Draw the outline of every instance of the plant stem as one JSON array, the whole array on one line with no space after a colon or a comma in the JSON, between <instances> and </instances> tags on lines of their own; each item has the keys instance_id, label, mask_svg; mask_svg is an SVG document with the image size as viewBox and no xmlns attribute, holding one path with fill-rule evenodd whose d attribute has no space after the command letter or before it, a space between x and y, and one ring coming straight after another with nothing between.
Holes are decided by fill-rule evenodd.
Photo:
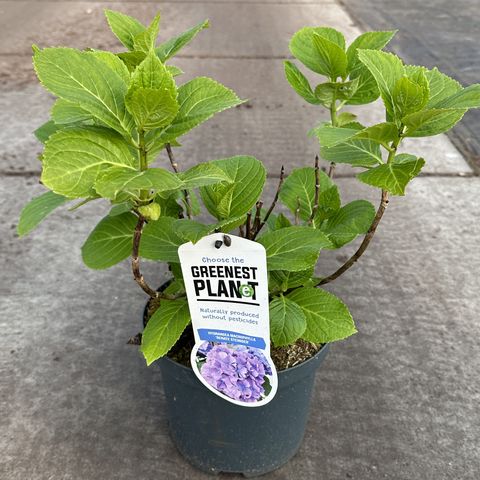
<instances>
[{"instance_id":1,"label":"plant stem","mask_svg":"<svg viewBox=\"0 0 480 480\"><path fill-rule=\"evenodd\" d=\"M334 94L331 105L330 106L330 110L331 126L336 127L338 122L337 121L337 112L336 99L335 94ZM333 178L334 173L336 165L333 161L330 163L330 167L328 172L328 176L329 178Z\"/></svg>"},{"instance_id":2,"label":"plant stem","mask_svg":"<svg viewBox=\"0 0 480 480\"><path fill-rule=\"evenodd\" d=\"M172 168L177 175L179 173L178 164L175 160L171 146L168 142L165 146ZM184 200L185 198L186 211L188 219L192 219L192 211L191 207L190 194L187 188L183 192Z\"/></svg>"},{"instance_id":3,"label":"plant stem","mask_svg":"<svg viewBox=\"0 0 480 480\"><path fill-rule=\"evenodd\" d=\"M373 237L387 207L389 202L389 195L386 190L382 190L381 195L381 200L373 221L360 246L354 254L338 269L334 273L323 279L318 285L324 285L336 279L357 262L369 245ZM387 164L391 163L394 159L399 145L402 139L401 134L399 138L391 143L387 159Z\"/></svg>"},{"instance_id":4,"label":"plant stem","mask_svg":"<svg viewBox=\"0 0 480 480\"><path fill-rule=\"evenodd\" d=\"M251 226L252 228L251 221L252 213L250 212L247 213L246 224L246 234L245 238L250 239L251 235Z\"/></svg>"},{"instance_id":5,"label":"plant stem","mask_svg":"<svg viewBox=\"0 0 480 480\"><path fill-rule=\"evenodd\" d=\"M314 218L317 212L319 204L319 191L320 187L319 172L319 159L317 154L315 157L315 186L314 205L312 209L312 211L308 224L311 225L313 224Z\"/></svg>"},{"instance_id":6,"label":"plant stem","mask_svg":"<svg viewBox=\"0 0 480 480\"><path fill-rule=\"evenodd\" d=\"M139 167L140 171L144 171L148 169L147 152L145 144L145 132L141 128L138 132L138 147L139 163ZM140 200L147 200L149 192L145 189L140 191Z\"/></svg>"},{"instance_id":7,"label":"plant stem","mask_svg":"<svg viewBox=\"0 0 480 480\"><path fill-rule=\"evenodd\" d=\"M155 298L159 296L157 292L148 285L140 271L139 260L139 251L140 243L143 227L145 223L145 218L140 214L135 228L133 240L132 253L132 260L131 262L133 275L135 280L145 293L147 293L150 297Z\"/></svg>"},{"instance_id":8,"label":"plant stem","mask_svg":"<svg viewBox=\"0 0 480 480\"><path fill-rule=\"evenodd\" d=\"M381 201L373 221L358 250L338 269L334 273L323 279L318 285L324 285L336 279L356 263L356 262L366 250L375 233L377 227L389 202L388 197L388 192L382 189Z\"/></svg>"}]
</instances>

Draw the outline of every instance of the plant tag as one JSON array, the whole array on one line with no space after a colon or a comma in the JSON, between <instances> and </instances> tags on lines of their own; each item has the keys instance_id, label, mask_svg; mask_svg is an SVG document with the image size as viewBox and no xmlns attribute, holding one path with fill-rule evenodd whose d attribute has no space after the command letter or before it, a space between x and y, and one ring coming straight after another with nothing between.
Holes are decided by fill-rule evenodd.
<instances>
[{"instance_id":1,"label":"plant tag","mask_svg":"<svg viewBox=\"0 0 480 480\"><path fill-rule=\"evenodd\" d=\"M213 392L226 400L239 405L251 407L264 405L274 398L277 388L277 373L270 355L270 340L268 283L265 248L258 243L236 236L217 233L202 238L195 244L189 242L180 246L178 250L186 291L195 339L195 345L191 354L191 362L193 370L202 383Z\"/></svg>"}]
</instances>

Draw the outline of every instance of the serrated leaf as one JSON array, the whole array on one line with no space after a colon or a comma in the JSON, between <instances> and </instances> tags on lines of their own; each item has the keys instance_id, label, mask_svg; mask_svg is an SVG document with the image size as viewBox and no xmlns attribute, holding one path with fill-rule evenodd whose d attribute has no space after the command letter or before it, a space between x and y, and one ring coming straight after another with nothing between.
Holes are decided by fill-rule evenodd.
<instances>
[{"instance_id":1,"label":"serrated leaf","mask_svg":"<svg viewBox=\"0 0 480 480\"><path fill-rule=\"evenodd\" d=\"M331 148L321 147L320 151L321 157L325 160L337 163L346 163L356 167L371 167L382 163L382 159L380 147L378 143L371 140L351 139L346 142L338 144Z\"/></svg>"},{"instance_id":2,"label":"serrated leaf","mask_svg":"<svg viewBox=\"0 0 480 480\"><path fill-rule=\"evenodd\" d=\"M142 51L147 53L155 48L156 40L159 32L160 14L157 14L152 21L149 26L142 31L135 35L133 41L133 46L135 51Z\"/></svg>"},{"instance_id":3,"label":"serrated leaf","mask_svg":"<svg viewBox=\"0 0 480 480\"><path fill-rule=\"evenodd\" d=\"M332 294L318 288L299 288L287 295L288 299L299 305L305 315L307 324L305 332L302 334L302 338L308 341L316 343L328 343L346 338L357 332L352 317L345 304L338 298Z\"/></svg>"},{"instance_id":4,"label":"serrated leaf","mask_svg":"<svg viewBox=\"0 0 480 480\"><path fill-rule=\"evenodd\" d=\"M442 100L437 103L437 108L448 109L452 108L459 109L464 110L462 109L479 108L480 106L480 84L474 84L469 86L458 91L452 95Z\"/></svg>"},{"instance_id":5,"label":"serrated leaf","mask_svg":"<svg viewBox=\"0 0 480 480\"><path fill-rule=\"evenodd\" d=\"M397 114L393 97L393 91L397 82L401 79L405 72L403 64L399 57L391 53L375 50L358 50L358 58L372 74L376 81L387 111L395 117Z\"/></svg>"},{"instance_id":6,"label":"serrated leaf","mask_svg":"<svg viewBox=\"0 0 480 480\"><path fill-rule=\"evenodd\" d=\"M95 183L95 189L98 194L105 198L118 201L125 201L125 196L140 199L140 192L147 189L152 194L160 192L178 190L184 187L183 183L178 176L162 168L150 168L144 171L139 171L120 167L116 167L110 169L103 174L99 176Z\"/></svg>"},{"instance_id":7,"label":"serrated leaf","mask_svg":"<svg viewBox=\"0 0 480 480\"><path fill-rule=\"evenodd\" d=\"M426 108L436 108L440 102L453 95L457 92L462 89L460 83L453 79L442 73L435 67L431 70L426 70L425 75L429 84L430 97Z\"/></svg>"},{"instance_id":8,"label":"serrated leaf","mask_svg":"<svg viewBox=\"0 0 480 480\"><path fill-rule=\"evenodd\" d=\"M256 240L263 245L266 250L268 270L277 270L296 271L305 270L314 266L317 260L320 250L331 245L326 235L318 230L309 227L294 226L267 233L265 233Z\"/></svg>"},{"instance_id":9,"label":"serrated leaf","mask_svg":"<svg viewBox=\"0 0 480 480\"><path fill-rule=\"evenodd\" d=\"M178 76L184 73L184 71L178 67L171 65L166 65L167 70L171 73L173 77Z\"/></svg>"},{"instance_id":10,"label":"serrated leaf","mask_svg":"<svg viewBox=\"0 0 480 480\"><path fill-rule=\"evenodd\" d=\"M145 26L135 19L134 18L116 11L106 9L105 14L109 25L112 31L124 46L130 50L134 50L134 38L139 34L145 30Z\"/></svg>"},{"instance_id":11,"label":"serrated leaf","mask_svg":"<svg viewBox=\"0 0 480 480\"><path fill-rule=\"evenodd\" d=\"M355 239L358 235L366 233L369 229L375 216L375 208L370 202L363 200L357 200L349 203L341 208L325 222L321 229L328 237L332 243L334 248L339 248Z\"/></svg>"},{"instance_id":12,"label":"serrated leaf","mask_svg":"<svg viewBox=\"0 0 480 480\"><path fill-rule=\"evenodd\" d=\"M170 39L167 41L161 44L156 48L155 52L162 62L166 61L177 53L181 49L185 46L202 30L209 27L209 21L205 20L179 35Z\"/></svg>"},{"instance_id":13,"label":"serrated leaf","mask_svg":"<svg viewBox=\"0 0 480 480\"><path fill-rule=\"evenodd\" d=\"M316 49L317 71L334 81L339 77L345 78L347 74L347 59L345 51L335 43L326 38L314 33L312 38L315 49Z\"/></svg>"},{"instance_id":14,"label":"serrated leaf","mask_svg":"<svg viewBox=\"0 0 480 480\"><path fill-rule=\"evenodd\" d=\"M351 73L350 78L357 81L355 92L345 101L349 105L361 105L371 103L379 97L380 93L376 80L370 72L364 67L363 69L359 69L357 74L356 72L354 76Z\"/></svg>"},{"instance_id":15,"label":"serrated leaf","mask_svg":"<svg viewBox=\"0 0 480 480\"><path fill-rule=\"evenodd\" d=\"M107 51L94 50L90 53L104 63L120 77L127 86L130 79L130 74L128 69L124 62L115 54L111 52Z\"/></svg>"},{"instance_id":16,"label":"serrated leaf","mask_svg":"<svg viewBox=\"0 0 480 480\"><path fill-rule=\"evenodd\" d=\"M110 216L115 216L120 215L127 212L130 212L134 206L129 200L125 202L113 205L108 214Z\"/></svg>"},{"instance_id":17,"label":"serrated leaf","mask_svg":"<svg viewBox=\"0 0 480 480\"><path fill-rule=\"evenodd\" d=\"M21 212L19 222L17 228L17 232L20 237L27 234L31 231L54 210L68 201L69 199L61 195L48 191L32 199L28 204L24 206Z\"/></svg>"},{"instance_id":18,"label":"serrated leaf","mask_svg":"<svg viewBox=\"0 0 480 480\"><path fill-rule=\"evenodd\" d=\"M399 136L399 132L398 128L395 123L391 122L384 122L366 128L358 132L354 135L354 139L358 139L371 140L377 143L385 145L393 141L397 141Z\"/></svg>"},{"instance_id":19,"label":"serrated leaf","mask_svg":"<svg viewBox=\"0 0 480 480\"><path fill-rule=\"evenodd\" d=\"M356 79L346 82L325 82L316 86L314 94L323 105L329 108L334 100L347 101L356 92L358 85L358 80Z\"/></svg>"},{"instance_id":20,"label":"serrated leaf","mask_svg":"<svg viewBox=\"0 0 480 480\"><path fill-rule=\"evenodd\" d=\"M51 117L54 122L59 125L80 124L93 124L93 116L79 105L60 98L59 97L54 104L51 111Z\"/></svg>"},{"instance_id":21,"label":"serrated leaf","mask_svg":"<svg viewBox=\"0 0 480 480\"><path fill-rule=\"evenodd\" d=\"M201 197L208 211L219 220L241 216L250 210L259 198L264 186L266 175L266 170L262 163L253 157L247 156L237 156L213 161L211 163L222 170L228 177L231 181L203 187L200 190Z\"/></svg>"},{"instance_id":22,"label":"serrated leaf","mask_svg":"<svg viewBox=\"0 0 480 480\"><path fill-rule=\"evenodd\" d=\"M272 299L269 306L270 324L270 336L275 346L287 345L296 341L304 332L306 328L306 318L302 310L298 305L282 295Z\"/></svg>"},{"instance_id":23,"label":"serrated leaf","mask_svg":"<svg viewBox=\"0 0 480 480\"><path fill-rule=\"evenodd\" d=\"M41 179L43 184L56 193L72 198L90 197L95 194L93 188L98 176L108 168L114 166L135 170L137 166L137 161L133 156L126 144L121 137L108 130L83 128L70 128L65 130L61 130L50 137L46 144L43 156L43 169Z\"/></svg>"},{"instance_id":24,"label":"serrated leaf","mask_svg":"<svg viewBox=\"0 0 480 480\"><path fill-rule=\"evenodd\" d=\"M289 208L290 211L295 214L298 206L300 207L299 216L302 220L307 221L311 217L315 201L315 171L313 167L303 167L292 171L285 180L279 194L279 198L282 203ZM324 171L319 171L319 192L322 193L333 186L333 182ZM321 199L319 195L319 205L321 205Z\"/></svg>"},{"instance_id":25,"label":"serrated leaf","mask_svg":"<svg viewBox=\"0 0 480 480\"><path fill-rule=\"evenodd\" d=\"M133 237L134 230L137 222L137 217L133 214L128 212L114 216L107 216L102 219L91 233L85 242L82 247L82 257L84 262L89 268L96 269L106 269L116 264L130 256L132 251Z\"/></svg>"},{"instance_id":26,"label":"serrated leaf","mask_svg":"<svg viewBox=\"0 0 480 480\"><path fill-rule=\"evenodd\" d=\"M171 93L172 97L176 98L177 94L176 84L171 74L163 63L158 58L153 51L150 51L145 58L139 65L132 74L129 91L139 88L156 89L161 90L165 89Z\"/></svg>"},{"instance_id":27,"label":"serrated leaf","mask_svg":"<svg viewBox=\"0 0 480 480\"><path fill-rule=\"evenodd\" d=\"M289 219L282 213L281 213L276 217L275 222L275 230L292 226L292 225Z\"/></svg>"},{"instance_id":28,"label":"serrated leaf","mask_svg":"<svg viewBox=\"0 0 480 480\"><path fill-rule=\"evenodd\" d=\"M356 120L357 116L354 114L350 112L341 112L337 117L337 126L341 127Z\"/></svg>"},{"instance_id":29,"label":"serrated leaf","mask_svg":"<svg viewBox=\"0 0 480 480\"><path fill-rule=\"evenodd\" d=\"M289 61L284 62L285 75L289 83L296 93L306 100L308 103L315 104L319 104L321 103L314 93L307 79L293 63Z\"/></svg>"},{"instance_id":30,"label":"serrated leaf","mask_svg":"<svg viewBox=\"0 0 480 480\"><path fill-rule=\"evenodd\" d=\"M426 86L415 82L404 76L396 83L392 93L395 111L397 112L397 116L400 118L411 113L421 110L428 103L428 83ZM427 82L424 75L425 85Z\"/></svg>"},{"instance_id":31,"label":"serrated leaf","mask_svg":"<svg viewBox=\"0 0 480 480\"><path fill-rule=\"evenodd\" d=\"M160 306L150 318L143 332L141 350L146 360L147 365L149 365L159 358L167 354L176 342L186 327L190 322L190 315L188 305L186 298L174 300L165 300L161 301Z\"/></svg>"},{"instance_id":32,"label":"serrated leaf","mask_svg":"<svg viewBox=\"0 0 480 480\"><path fill-rule=\"evenodd\" d=\"M314 274L314 268L310 268L303 271L297 271L293 272L281 270L273 271L269 272L269 284L270 290L280 290L283 292L296 287L302 286L310 281Z\"/></svg>"},{"instance_id":33,"label":"serrated leaf","mask_svg":"<svg viewBox=\"0 0 480 480\"><path fill-rule=\"evenodd\" d=\"M175 233L185 241L190 241L194 243L198 242L200 239L214 231L215 227L210 225L206 225L192 220L186 219L178 219L174 224Z\"/></svg>"},{"instance_id":34,"label":"serrated leaf","mask_svg":"<svg viewBox=\"0 0 480 480\"><path fill-rule=\"evenodd\" d=\"M62 128L56 124L53 120L49 120L34 131L35 136L41 143L45 144L48 139L55 133Z\"/></svg>"},{"instance_id":35,"label":"serrated leaf","mask_svg":"<svg viewBox=\"0 0 480 480\"><path fill-rule=\"evenodd\" d=\"M146 54L145 52L133 51L127 52L122 52L115 54L124 64L130 73L131 73L145 60Z\"/></svg>"},{"instance_id":36,"label":"serrated leaf","mask_svg":"<svg viewBox=\"0 0 480 480\"><path fill-rule=\"evenodd\" d=\"M428 109L413 113L404 117L402 121L407 128L405 136L412 137L416 137L431 136L446 132L451 129L454 125L460 121L467 110L449 109L435 109Z\"/></svg>"},{"instance_id":37,"label":"serrated leaf","mask_svg":"<svg viewBox=\"0 0 480 480\"><path fill-rule=\"evenodd\" d=\"M343 143L353 137L358 133L358 129L352 129L345 127L335 127L325 124L315 129L315 133L320 142L321 146L329 148L334 146L340 143Z\"/></svg>"},{"instance_id":38,"label":"serrated leaf","mask_svg":"<svg viewBox=\"0 0 480 480\"><path fill-rule=\"evenodd\" d=\"M211 162L205 162L207 163L202 163L190 168L184 172L179 173L179 177L189 189L215 184L221 182L231 182L232 180L224 170Z\"/></svg>"},{"instance_id":39,"label":"serrated leaf","mask_svg":"<svg viewBox=\"0 0 480 480\"><path fill-rule=\"evenodd\" d=\"M358 59L357 53L358 49L381 50L388 44L397 31L373 31L371 32L365 32L356 38L347 49L348 68L349 74L354 74L362 69L362 64Z\"/></svg>"},{"instance_id":40,"label":"serrated leaf","mask_svg":"<svg viewBox=\"0 0 480 480\"><path fill-rule=\"evenodd\" d=\"M39 79L46 89L61 98L79 105L90 113L100 122L119 132L127 138L130 138L133 125L133 120L125 108L124 99L127 88L122 78L91 52L81 52L76 49L63 48L48 48L38 51L34 56L34 66Z\"/></svg>"},{"instance_id":41,"label":"serrated leaf","mask_svg":"<svg viewBox=\"0 0 480 480\"><path fill-rule=\"evenodd\" d=\"M147 259L154 260L179 263L178 252L178 247L185 242L183 238L179 237L175 232L174 225L175 219L170 217L162 216L156 221L148 223L145 227L142 234L142 238L140 246L140 256Z\"/></svg>"},{"instance_id":42,"label":"serrated leaf","mask_svg":"<svg viewBox=\"0 0 480 480\"><path fill-rule=\"evenodd\" d=\"M381 165L377 167L368 170L357 175L358 179L367 184L384 189L394 195L404 195L407 184L419 173L425 162L422 158L418 158L412 155L406 154L399 154L394 158L393 162Z\"/></svg>"},{"instance_id":43,"label":"serrated leaf","mask_svg":"<svg viewBox=\"0 0 480 480\"><path fill-rule=\"evenodd\" d=\"M317 73L323 74L322 64L318 60L318 52L313 43L313 36L316 34L324 38L337 45L341 50L345 50L345 39L341 33L332 28L326 27L305 27L295 33L290 42L289 47L292 55L302 62L307 67Z\"/></svg>"},{"instance_id":44,"label":"serrated leaf","mask_svg":"<svg viewBox=\"0 0 480 480\"><path fill-rule=\"evenodd\" d=\"M178 88L178 102L180 106L179 112L170 126L156 139L156 143L164 144L172 141L188 132L210 118L215 114L227 109L243 103L232 90L209 78L205 77L197 77Z\"/></svg>"},{"instance_id":45,"label":"serrated leaf","mask_svg":"<svg viewBox=\"0 0 480 480\"><path fill-rule=\"evenodd\" d=\"M157 89L138 87L129 91L125 100L127 108L132 115L138 128L145 131L166 126L172 122L178 112L179 106L176 100L172 95L170 91L166 89Z\"/></svg>"}]
</instances>

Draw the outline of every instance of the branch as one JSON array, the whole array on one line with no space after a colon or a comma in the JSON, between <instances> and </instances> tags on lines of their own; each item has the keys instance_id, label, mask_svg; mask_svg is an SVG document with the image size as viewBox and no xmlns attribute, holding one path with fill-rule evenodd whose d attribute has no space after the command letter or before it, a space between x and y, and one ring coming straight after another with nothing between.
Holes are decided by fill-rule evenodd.
<instances>
[{"instance_id":1,"label":"branch","mask_svg":"<svg viewBox=\"0 0 480 480\"><path fill-rule=\"evenodd\" d=\"M139 214L137 223L134 232L132 251L132 260L131 262L133 275L135 280L145 293L146 293L152 298L158 298L170 300L174 300L185 296L185 293L177 294L166 294L154 290L148 285L140 271L139 261L139 254L140 242L144 224L146 223L146 218Z\"/></svg>"},{"instance_id":2,"label":"branch","mask_svg":"<svg viewBox=\"0 0 480 480\"><path fill-rule=\"evenodd\" d=\"M388 192L382 189L381 200L373 221L358 250L338 269L334 273L329 276L324 278L318 285L324 285L336 279L351 267L361 256L367 248L375 233L377 227L389 203L388 196Z\"/></svg>"},{"instance_id":3,"label":"branch","mask_svg":"<svg viewBox=\"0 0 480 480\"><path fill-rule=\"evenodd\" d=\"M252 235L252 239L254 239L257 234L261 221L261 209L263 205L263 201L258 201L256 204L256 211L253 226Z\"/></svg>"},{"instance_id":4,"label":"branch","mask_svg":"<svg viewBox=\"0 0 480 480\"><path fill-rule=\"evenodd\" d=\"M314 218L317 212L319 204L319 190L320 186L319 179L319 159L317 154L315 157L315 186L314 205L312 209L312 212L308 223L311 225L313 224Z\"/></svg>"},{"instance_id":5,"label":"branch","mask_svg":"<svg viewBox=\"0 0 480 480\"><path fill-rule=\"evenodd\" d=\"M328 176L329 178L333 178L334 173L336 165L335 162L331 162L330 165L329 171L328 172Z\"/></svg>"},{"instance_id":6,"label":"branch","mask_svg":"<svg viewBox=\"0 0 480 480\"><path fill-rule=\"evenodd\" d=\"M159 297L159 292L157 292L148 285L140 271L139 262L139 251L140 243L143 227L145 223L145 218L140 214L135 228L133 240L132 255L132 260L131 262L134 278L137 283L150 297L155 298Z\"/></svg>"},{"instance_id":7,"label":"branch","mask_svg":"<svg viewBox=\"0 0 480 480\"><path fill-rule=\"evenodd\" d=\"M256 230L254 235L252 239L255 240L256 237L266 223L269 217L273 211L275 207L278 200L279 194L284 181L284 177L285 173L284 167L282 164L280 175L279 183L273 199L272 203L265 216L263 220L264 221L261 221L259 225L258 230Z\"/></svg>"},{"instance_id":8,"label":"branch","mask_svg":"<svg viewBox=\"0 0 480 480\"><path fill-rule=\"evenodd\" d=\"M171 166L175 173L179 174L178 164L175 160L172 149L170 143L167 143L165 146L170 162ZM191 212L191 208L190 195L188 189L186 189L182 191L185 199L187 215L188 219L191 219L192 215Z\"/></svg>"},{"instance_id":9,"label":"branch","mask_svg":"<svg viewBox=\"0 0 480 480\"><path fill-rule=\"evenodd\" d=\"M249 239L251 235L251 216L252 216L251 212L249 212L247 213L246 222L246 234L245 238Z\"/></svg>"}]
</instances>

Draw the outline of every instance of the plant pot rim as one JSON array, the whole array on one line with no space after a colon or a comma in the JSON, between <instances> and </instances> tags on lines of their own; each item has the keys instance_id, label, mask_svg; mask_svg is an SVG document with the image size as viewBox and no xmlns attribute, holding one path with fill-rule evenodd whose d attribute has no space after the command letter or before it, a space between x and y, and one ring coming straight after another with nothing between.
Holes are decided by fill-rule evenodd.
<instances>
[{"instance_id":1,"label":"plant pot rim","mask_svg":"<svg viewBox=\"0 0 480 480\"><path fill-rule=\"evenodd\" d=\"M278 371L277 375L281 375L288 372L288 373L306 365L310 362L314 361L316 357L323 353L326 348L328 348L329 343L324 343L320 348L315 354L306 360L294 366ZM192 371L192 368L175 361L166 355L158 360L163 361L167 361L172 363L179 367L185 371Z\"/></svg>"}]
</instances>

